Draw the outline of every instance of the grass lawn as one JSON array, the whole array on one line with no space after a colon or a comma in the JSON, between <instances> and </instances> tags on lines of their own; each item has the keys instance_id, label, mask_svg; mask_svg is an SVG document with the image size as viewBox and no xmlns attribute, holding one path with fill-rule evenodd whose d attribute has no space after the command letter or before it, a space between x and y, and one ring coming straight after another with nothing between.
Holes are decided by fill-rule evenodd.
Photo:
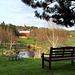
<instances>
[{"instance_id":1,"label":"grass lawn","mask_svg":"<svg viewBox=\"0 0 75 75\"><path fill-rule=\"evenodd\" d=\"M31 44L35 45L36 43L36 41L34 41L31 39L19 38L18 41L19 41L21 46L26 46L27 44Z\"/></svg>"},{"instance_id":2,"label":"grass lawn","mask_svg":"<svg viewBox=\"0 0 75 75\"><path fill-rule=\"evenodd\" d=\"M75 46L75 37L70 37L72 38L68 38L66 42L65 41L64 46Z\"/></svg>"},{"instance_id":3,"label":"grass lawn","mask_svg":"<svg viewBox=\"0 0 75 75\"><path fill-rule=\"evenodd\" d=\"M49 68L42 69L41 66L42 65L41 62L42 64L41 59L27 58L24 59L19 61L20 60L16 61L8 61L8 58L6 57L0 57L0 75L75 75L75 65L71 65L70 62L71 61L66 61L52 62L52 70L51 71L47 69ZM44 63L47 64L48 66L48 63Z\"/></svg>"}]
</instances>

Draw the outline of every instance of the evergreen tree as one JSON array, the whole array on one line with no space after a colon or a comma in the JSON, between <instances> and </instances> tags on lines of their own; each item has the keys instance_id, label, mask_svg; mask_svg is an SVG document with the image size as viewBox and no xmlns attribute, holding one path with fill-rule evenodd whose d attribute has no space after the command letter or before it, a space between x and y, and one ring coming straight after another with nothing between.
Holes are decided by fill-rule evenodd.
<instances>
[{"instance_id":1,"label":"evergreen tree","mask_svg":"<svg viewBox=\"0 0 75 75\"><path fill-rule=\"evenodd\" d=\"M58 24L60 24L67 27L70 26L71 27L75 25L75 0L22 0L23 2L29 6L30 6L35 9L40 8L43 10L42 14L38 13L38 11L35 11L35 16L39 17L38 18L47 20L47 21L51 18L53 18L53 21ZM53 7L51 6L54 5Z\"/></svg>"},{"instance_id":2,"label":"evergreen tree","mask_svg":"<svg viewBox=\"0 0 75 75\"><path fill-rule=\"evenodd\" d=\"M5 22L2 22L0 25L3 29L5 26Z\"/></svg>"}]
</instances>

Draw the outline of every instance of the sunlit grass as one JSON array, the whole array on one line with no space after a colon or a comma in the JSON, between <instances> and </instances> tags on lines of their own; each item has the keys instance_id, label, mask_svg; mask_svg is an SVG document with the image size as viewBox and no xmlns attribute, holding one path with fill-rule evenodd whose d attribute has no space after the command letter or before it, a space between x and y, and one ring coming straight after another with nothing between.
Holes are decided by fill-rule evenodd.
<instances>
[{"instance_id":1,"label":"sunlit grass","mask_svg":"<svg viewBox=\"0 0 75 75\"><path fill-rule=\"evenodd\" d=\"M22 46L26 46L27 44L31 44L35 45L36 43L36 41L34 41L31 39L19 38L20 45Z\"/></svg>"}]
</instances>

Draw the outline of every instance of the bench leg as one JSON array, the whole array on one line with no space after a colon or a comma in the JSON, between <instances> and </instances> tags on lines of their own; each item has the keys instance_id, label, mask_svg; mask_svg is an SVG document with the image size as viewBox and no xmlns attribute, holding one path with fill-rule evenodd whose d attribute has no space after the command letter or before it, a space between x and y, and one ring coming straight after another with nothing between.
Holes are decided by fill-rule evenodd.
<instances>
[{"instance_id":1,"label":"bench leg","mask_svg":"<svg viewBox=\"0 0 75 75\"><path fill-rule=\"evenodd\" d=\"M14 58L15 57L12 57L12 62Z\"/></svg>"},{"instance_id":2,"label":"bench leg","mask_svg":"<svg viewBox=\"0 0 75 75\"><path fill-rule=\"evenodd\" d=\"M73 65L73 60L71 60L71 64Z\"/></svg>"},{"instance_id":3,"label":"bench leg","mask_svg":"<svg viewBox=\"0 0 75 75\"><path fill-rule=\"evenodd\" d=\"M44 68L44 58L42 58L42 68Z\"/></svg>"},{"instance_id":4,"label":"bench leg","mask_svg":"<svg viewBox=\"0 0 75 75\"><path fill-rule=\"evenodd\" d=\"M51 60L49 63L49 70L51 70Z\"/></svg>"}]
</instances>

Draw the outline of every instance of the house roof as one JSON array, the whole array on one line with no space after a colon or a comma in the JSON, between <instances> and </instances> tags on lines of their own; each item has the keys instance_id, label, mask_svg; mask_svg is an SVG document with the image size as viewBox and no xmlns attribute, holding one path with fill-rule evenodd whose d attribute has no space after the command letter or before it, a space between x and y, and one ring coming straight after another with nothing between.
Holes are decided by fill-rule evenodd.
<instances>
[{"instance_id":1,"label":"house roof","mask_svg":"<svg viewBox=\"0 0 75 75\"><path fill-rule=\"evenodd\" d=\"M31 31L19 31L19 33L29 33Z\"/></svg>"}]
</instances>

